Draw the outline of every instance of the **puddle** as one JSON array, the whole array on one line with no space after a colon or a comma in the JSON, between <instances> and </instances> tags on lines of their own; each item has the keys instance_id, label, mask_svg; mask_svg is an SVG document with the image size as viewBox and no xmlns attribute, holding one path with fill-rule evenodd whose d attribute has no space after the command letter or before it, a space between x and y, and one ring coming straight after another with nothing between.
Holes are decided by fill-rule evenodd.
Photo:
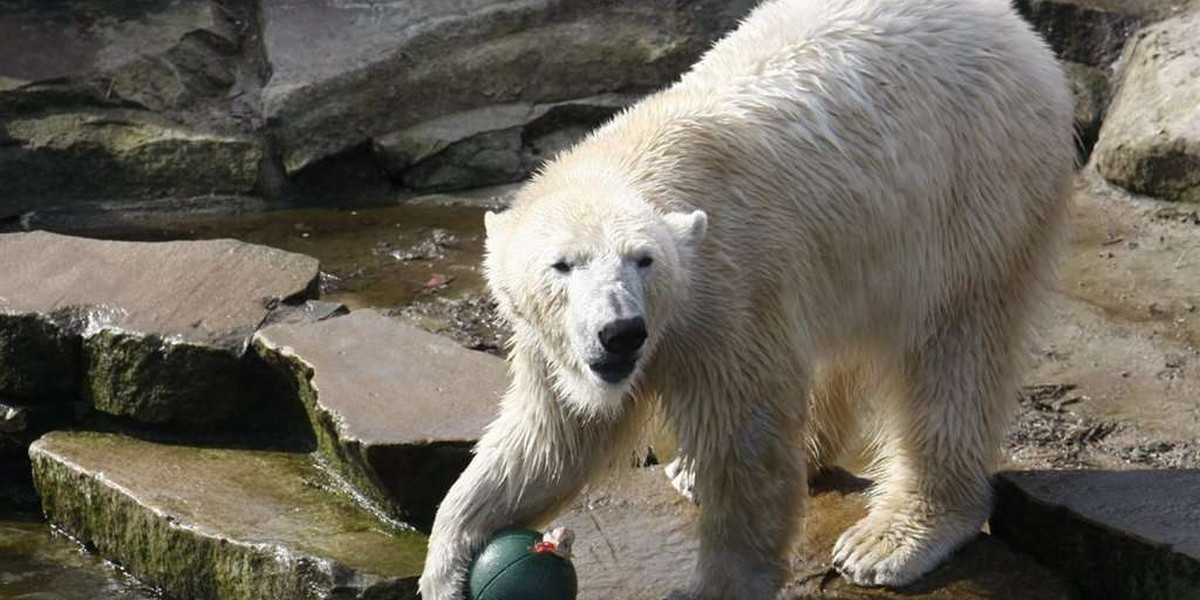
<instances>
[{"instance_id":1,"label":"puddle","mask_svg":"<svg viewBox=\"0 0 1200 600\"><path fill-rule=\"evenodd\" d=\"M46 524L31 518L9 515L0 515L0 600L152 600L158 597L152 591L140 585L111 565L85 552L74 542L64 536L52 533Z\"/></svg>"},{"instance_id":2,"label":"puddle","mask_svg":"<svg viewBox=\"0 0 1200 600\"><path fill-rule=\"evenodd\" d=\"M350 209L297 209L210 219L176 225L164 225L129 235L105 236L119 239L160 240L232 238L314 256L321 261L323 299L343 303L354 309L367 307L391 309L438 297L453 299L482 294L484 286L480 265L484 242L483 209L471 207L426 205L399 205Z\"/></svg>"}]
</instances>

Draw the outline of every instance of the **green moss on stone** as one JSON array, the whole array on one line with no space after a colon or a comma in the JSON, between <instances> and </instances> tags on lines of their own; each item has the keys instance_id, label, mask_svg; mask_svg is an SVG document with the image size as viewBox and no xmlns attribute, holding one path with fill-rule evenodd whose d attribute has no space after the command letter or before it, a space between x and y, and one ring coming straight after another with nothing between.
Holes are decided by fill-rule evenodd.
<instances>
[{"instance_id":1,"label":"green moss on stone","mask_svg":"<svg viewBox=\"0 0 1200 600\"><path fill-rule=\"evenodd\" d=\"M83 355L87 373L84 394L97 410L150 423L178 422L205 425L226 421L237 415L241 407L240 349L182 342L116 330L104 330L84 340Z\"/></svg>"},{"instance_id":2,"label":"green moss on stone","mask_svg":"<svg viewBox=\"0 0 1200 600\"><path fill-rule=\"evenodd\" d=\"M312 368L297 356L279 351L264 344L260 338L254 338L251 349L262 361L277 373L281 373L291 381L290 385L303 404L316 439L318 454L349 484L379 508L399 519L404 520L409 516L386 491L386 486L374 474L369 465L366 449L356 440L340 438L335 416L320 406L318 394L311 383L314 375Z\"/></svg>"},{"instance_id":3,"label":"green moss on stone","mask_svg":"<svg viewBox=\"0 0 1200 600\"><path fill-rule=\"evenodd\" d=\"M327 477L301 454L159 445L111 434L58 432L45 437L31 448L35 478L46 514L52 522L171 597L232 600L272 598L412 598L426 549L424 536L381 522L333 491Z\"/></svg>"}]
</instances>

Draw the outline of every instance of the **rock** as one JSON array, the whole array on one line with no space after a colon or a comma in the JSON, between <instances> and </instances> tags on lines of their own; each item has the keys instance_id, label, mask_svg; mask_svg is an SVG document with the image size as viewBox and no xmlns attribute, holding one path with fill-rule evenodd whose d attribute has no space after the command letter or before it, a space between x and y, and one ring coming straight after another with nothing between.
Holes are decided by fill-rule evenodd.
<instances>
[{"instance_id":1,"label":"rock","mask_svg":"<svg viewBox=\"0 0 1200 600\"><path fill-rule=\"evenodd\" d=\"M74 398L79 394L82 350L79 337L64 328L61 324L77 322L78 310L66 307L48 312L19 312L6 310L7 299L0 291L0 366L0 394L32 401L54 401ZM0 240L0 249L6 245ZM0 289L6 285L0 282Z\"/></svg>"},{"instance_id":2,"label":"rock","mask_svg":"<svg viewBox=\"0 0 1200 600\"><path fill-rule=\"evenodd\" d=\"M1195 110L1200 101L1200 11L1192 11L1147 27L1140 31L1126 53L1121 77L1095 151L1096 167L1106 179L1133 192L1173 201L1200 202L1200 111Z\"/></svg>"},{"instance_id":3,"label":"rock","mask_svg":"<svg viewBox=\"0 0 1200 600\"><path fill-rule=\"evenodd\" d=\"M156 110L183 108L202 98L218 96L233 85L235 76L231 55L236 51L237 37L218 5L208 0L148 0L134 3L110 2L26 2L7 0L0 2L0 56L6 57L0 67L0 111L42 110L49 105L125 104Z\"/></svg>"},{"instance_id":4,"label":"rock","mask_svg":"<svg viewBox=\"0 0 1200 600\"><path fill-rule=\"evenodd\" d=\"M260 140L240 134L222 134L190 129L151 113L122 110L59 113L37 116L18 116L0 123L0 216L13 215L48 204L109 198L136 198L244 193L254 189L265 153Z\"/></svg>"},{"instance_id":5,"label":"rock","mask_svg":"<svg viewBox=\"0 0 1200 600\"><path fill-rule=\"evenodd\" d=\"M75 416L75 405L67 403L42 403L36 404L0 397L0 513L7 511L29 512L37 509L37 496L32 484L30 466L27 449L30 443L48 431L70 425Z\"/></svg>"},{"instance_id":6,"label":"rock","mask_svg":"<svg viewBox=\"0 0 1200 600\"><path fill-rule=\"evenodd\" d=\"M263 326L275 324L299 324L320 321L349 314L349 310L344 304L317 300L308 300L301 304L291 304L278 306L269 314L264 322Z\"/></svg>"},{"instance_id":7,"label":"rock","mask_svg":"<svg viewBox=\"0 0 1200 600\"><path fill-rule=\"evenodd\" d=\"M1100 68L1069 62L1064 64L1074 100L1074 123L1078 153L1081 164L1086 162L1097 139L1108 102L1108 78Z\"/></svg>"},{"instance_id":8,"label":"rock","mask_svg":"<svg viewBox=\"0 0 1200 600\"><path fill-rule=\"evenodd\" d=\"M1086 598L1161 600L1200 597L1200 470L1137 470L1133 471L1040 471L1003 473L998 479L998 502L991 526L994 534L1074 579Z\"/></svg>"},{"instance_id":9,"label":"rock","mask_svg":"<svg viewBox=\"0 0 1200 600\"><path fill-rule=\"evenodd\" d=\"M31 404L0 397L0 435L7 435L11 439L27 436L37 437L55 427L59 427L70 421L74 413L74 407L69 404Z\"/></svg>"},{"instance_id":10,"label":"rock","mask_svg":"<svg viewBox=\"0 0 1200 600\"><path fill-rule=\"evenodd\" d=\"M644 93L669 83L756 3L749 0L620 0L599 5L582 1L522 0L474 0L452 3L308 3L268 0L263 3L263 42L273 73L264 90L264 115L276 126L285 169L291 174L318 160L361 145L390 132L401 131L445 115L512 103L546 103L612 92Z\"/></svg>"},{"instance_id":11,"label":"rock","mask_svg":"<svg viewBox=\"0 0 1200 600\"><path fill-rule=\"evenodd\" d=\"M466 189L519 181L528 176L538 165L572 144L593 128L636 100L633 95L607 94L596 97L549 104L513 104L499 105L443 116L402 131L386 135L375 141L375 151L382 164L408 187L420 191L440 191Z\"/></svg>"},{"instance_id":12,"label":"rock","mask_svg":"<svg viewBox=\"0 0 1200 600\"><path fill-rule=\"evenodd\" d=\"M106 433L56 432L44 436L30 448L35 480L49 522L169 597L244 600L268 598L309 599L377 598L381 600L416 598L416 583L426 551L424 536L366 513L338 492L338 484L312 465L307 455L257 450L241 450L161 444Z\"/></svg>"},{"instance_id":13,"label":"rock","mask_svg":"<svg viewBox=\"0 0 1200 600\"><path fill-rule=\"evenodd\" d=\"M1120 2L1101 2L1093 0L1012 0L1017 9L1046 39L1060 59L1092 66L1106 67L1119 57L1126 39L1142 23L1137 11L1130 11Z\"/></svg>"},{"instance_id":14,"label":"rock","mask_svg":"<svg viewBox=\"0 0 1200 600\"><path fill-rule=\"evenodd\" d=\"M698 545L694 531L699 510L673 490L659 467L634 470L589 491L551 525L572 528L576 534L574 561L579 578L579 599L659 600L674 588L685 586L693 568ZM901 592L859 588L847 583L831 571L830 553L837 536L865 513L862 480L835 476L815 486L807 507L805 543L793 563L793 578L779 598L857 600L875 599L958 600L1017 598L1028 600L1068 600L1075 597L1059 577L985 534L957 553L948 563Z\"/></svg>"},{"instance_id":15,"label":"rock","mask_svg":"<svg viewBox=\"0 0 1200 600\"><path fill-rule=\"evenodd\" d=\"M23 433L28 425L28 411L22 407L11 406L0 402L0 434Z\"/></svg>"},{"instance_id":16,"label":"rock","mask_svg":"<svg viewBox=\"0 0 1200 600\"><path fill-rule=\"evenodd\" d=\"M229 240L151 243L100 241L36 232L0 235L0 251L7 269L0 283L0 354L18 352L3 364L15 364L20 378L0 378L0 393L35 398L43 385L47 394L67 393L78 380L82 393L98 410L151 423L174 422L214 424L245 412L248 407L241 396L241 358L252 334L281 300L302 300L315 296L318 261L305 256Z\"/></svg>"},{"instance_id":17,"label":"rock","mask_svg":"<svg viewBox=\"0 0 1200 600\"><path fill-rule=\"evenodd\" d=\"M343 476L378 505L406 521L426 529L431 523L436 506L470 459L470 449L496 413L498 399L507 386L506 363L490 355L465 350L450 340L425 332L369 310L360 310L339 318L298 325L281 324L265 328L254 337L254 349L262 361L286 376L308 408L322 456Z\"/></svg>"}]
</instances>

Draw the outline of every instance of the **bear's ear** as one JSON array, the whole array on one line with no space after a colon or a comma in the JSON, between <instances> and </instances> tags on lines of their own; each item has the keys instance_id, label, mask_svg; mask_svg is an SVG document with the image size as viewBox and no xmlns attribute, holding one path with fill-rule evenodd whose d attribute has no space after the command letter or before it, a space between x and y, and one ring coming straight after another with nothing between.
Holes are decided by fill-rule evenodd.
<instances>
[{"instance_id":1,"label":"bear's ear","mask_svg":"<svg viewBox=\"0 0 1200 600\"><path fill-rule=\"evenodd\" d=\"M672 213L664 216L664 220L674 237L681 246L696 248L704 238L707 230L707 214L700 209L690 213Z\"/></svg>"},{"instance_id":2,"label":"bear's ear","mask_svg":"<svg viewBox=\"0 0 1200 600\"><path fill-rule=\"evenodd\" d=\"M485 214L485 231L489 237L500 237L506 230L509 219L509 216L504 212L487 211Z\"/></svg>"}]
</instances>

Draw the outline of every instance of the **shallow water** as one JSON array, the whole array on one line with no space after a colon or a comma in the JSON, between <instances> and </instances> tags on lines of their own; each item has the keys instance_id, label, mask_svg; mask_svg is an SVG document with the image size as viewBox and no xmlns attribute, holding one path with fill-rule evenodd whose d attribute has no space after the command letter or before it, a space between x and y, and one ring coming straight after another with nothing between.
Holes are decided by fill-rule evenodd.
<instances>
[{"instance_id":1,"label":"shallow water","mask_svg":"<svg viewBox=\"0 0 1200 600\"><path fill-rule=\"evenodd\" d=\"M393 308L435 296L456 298L482 292L483 282L479 264L484 241L482 208L427 205L395 205L352 209L323 208L283 210L250 215L205 219L177 225L166 225L131 235L105 236L126 239L202 239L231 238L314 256L321 261L323 299L344 303L353 309L365 307Z\"/></svg>"},{"instance_id":2,"label":"shallow water","mask_svg":"<svg viewBox=\"0 0 1200 600\"><path fill-rule=\"evenodd\" d=\"M156 598L152 591L141 586L113 566L86 552L75 542L62 535L53 533L45 523L29 517L0 514L0 600L151 600Z\"/></svg>"}]
</instances>

